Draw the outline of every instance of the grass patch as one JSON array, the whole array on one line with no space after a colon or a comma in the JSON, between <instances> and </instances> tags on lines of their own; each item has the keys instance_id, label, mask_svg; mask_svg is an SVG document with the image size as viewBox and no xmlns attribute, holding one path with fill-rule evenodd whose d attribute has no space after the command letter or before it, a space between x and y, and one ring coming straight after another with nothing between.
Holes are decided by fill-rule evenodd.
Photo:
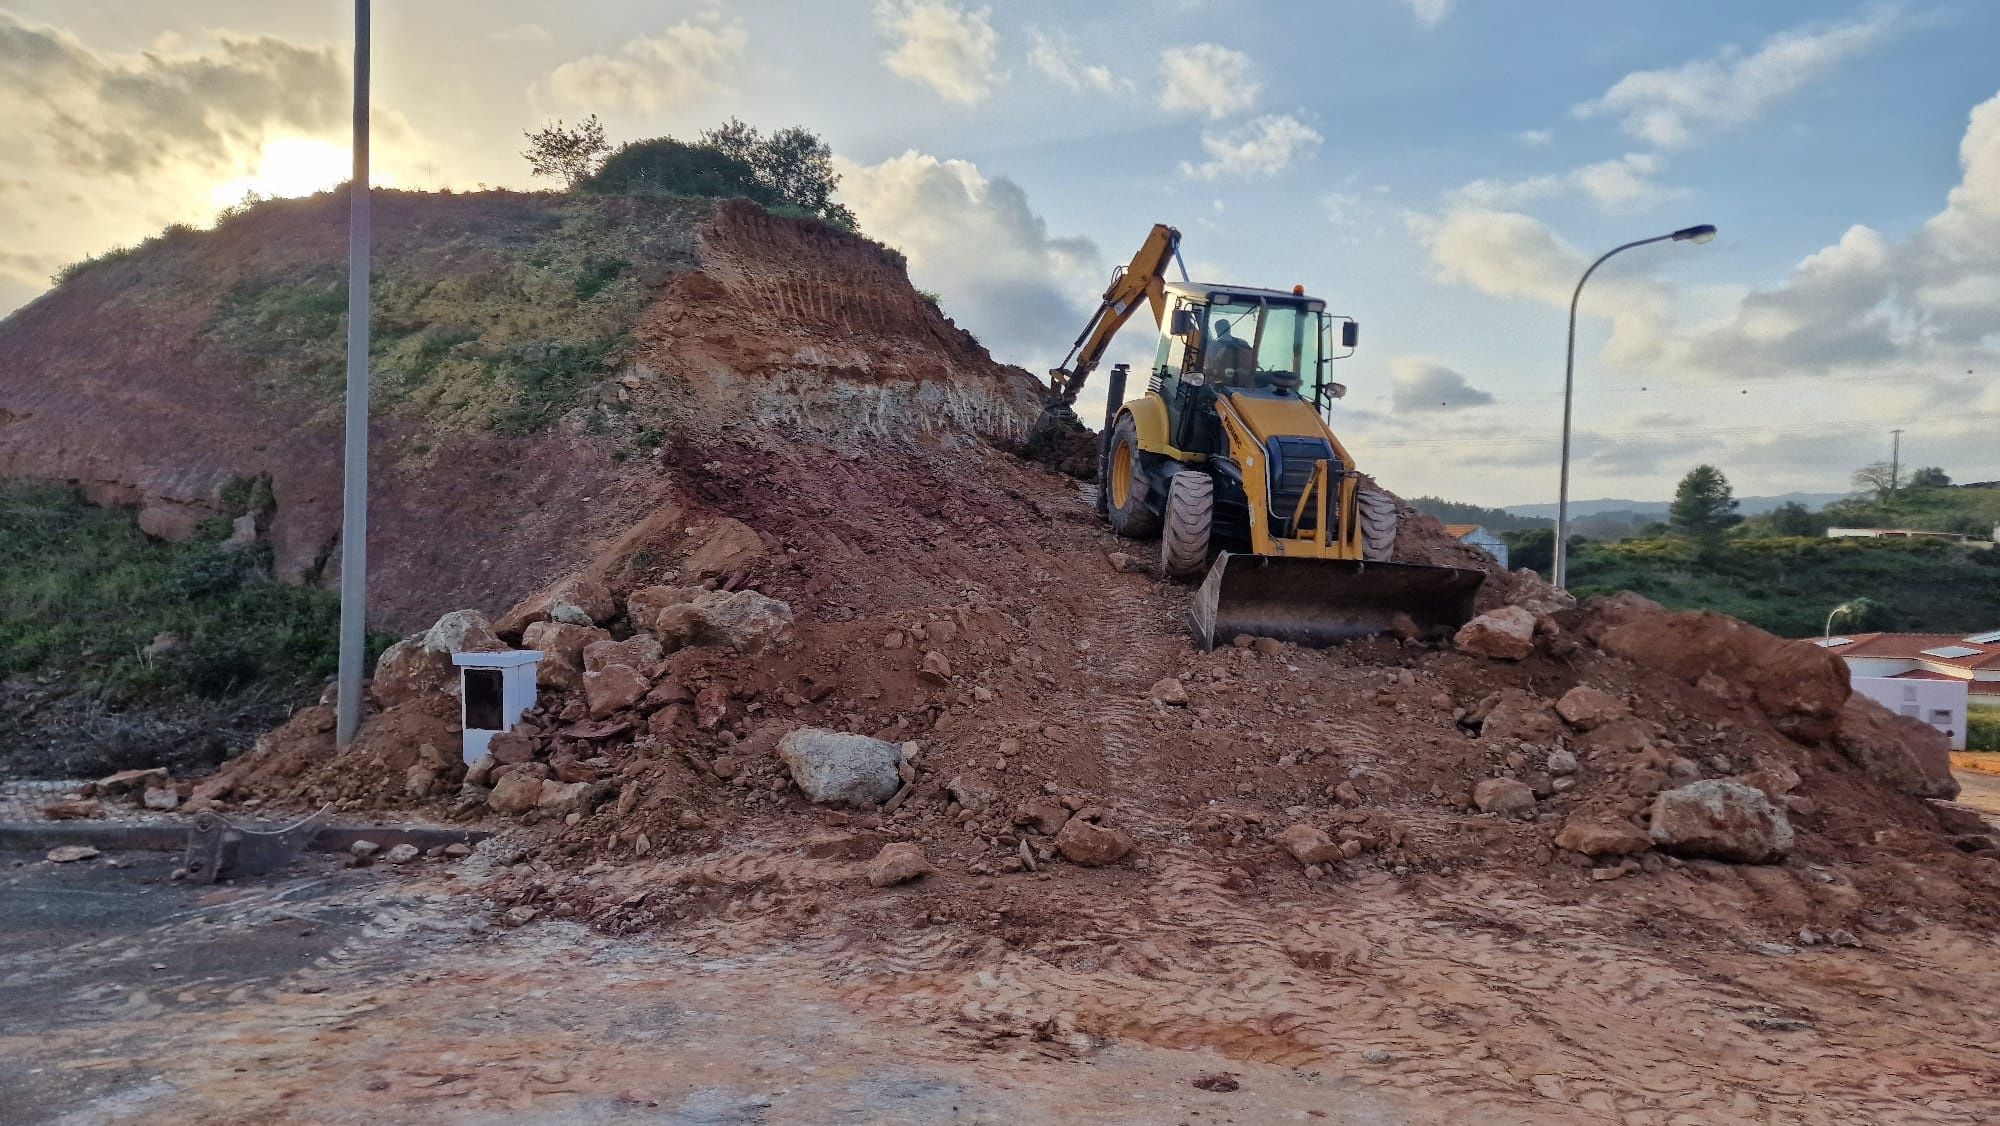
<instances>
[{"instance_id":1,"label":"grass patch","mask_svg":"<svg viewBox=\"0 0 2000 1126\"><path fill-rule=\"evenodd\" d=\"M183 768L209 765L238 750L298 703L315 698L337 663L338 600L327 592L271 582L267 547L224 549L227 520L208 521L196 541L162 544L140 533L130 512L93 507L67 486L0 481L0 646L0 765L18 773L87 773L157 763ZM268 482L250 478L225 492L249 512L269 493ZM147 651L158 635L174 635L178 644Z\"/></svg>"},{"instance_id":2,"label":"grass patch","mask_svg":"<svg viewBox=\"0 0 2000 1126\"><path fill-rule=\"evenodd\" d=\"M1990 708L1969 708L1967 715L1967 747L1968 751L2000 752L2000 709ZM1996 761L1995 765L2000 768L2000 761Z\"/></svg>"}]
</instances>

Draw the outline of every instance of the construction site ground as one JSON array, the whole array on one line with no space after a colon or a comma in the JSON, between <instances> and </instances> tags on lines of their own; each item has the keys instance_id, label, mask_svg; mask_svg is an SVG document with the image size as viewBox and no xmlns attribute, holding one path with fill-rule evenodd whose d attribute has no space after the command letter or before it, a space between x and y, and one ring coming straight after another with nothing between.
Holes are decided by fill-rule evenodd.
<instances>
[{"instance_id":1,"label":"construction site ground","mask_svg":"<svg viewBox=\"0 0 2000 1126\"><path fill-rule=\"evenodd\" d=\"M869 853L819 847L866 822L792 801L707 808L723 828L636 858L613 838L564 854L559 823L509 828L461 862L350 870L314 857L287 879L203 890L168 882L166 860L14 865L5 874L6 945L0 965L8 1120L298 1122L387 1121L948 1122L1976 1122L2000 1119L2000 972L1989 923L1948 909L1920 872L1907 899L1849 945L1791 941L1830 869L1706 864L1651 868L1612 881L1530 855L1519 827L1469 814L1402 749L1433 740L1378 689L1400 668L1373 649L1214 657L1273 666L1217 692L1278 692L1329 708L1328 745L1420 835L1443 833L1401 865L1364 858L1313 880L1256 834L1232 843L1202 812L1240 808L1292 775L1160 731L1177 723L1148 690L1197 661L1177 623L1185 590L1109 569L1082 490L1065 491L1026 540L1048 553L1021 570L1049 576L1044 607L1082 657L1003 717L1051 742L1103 748L1068 758L1062 786L1086 789L1137 840L1136 861L976 875L939 822L917 823L938 871L914 883L874 890L860 876ZM625 926L626 910L657 892L687 907L650 926ZM528 896L543 910L528 926L503 926L501 908ZM1105 576L1082 590L1053 580L1092 567ZM1020 767L1030 784L1056 759L1033 760ZM1899 893L1869 884L1872 904Z\"/></svg>"}]
</instances>

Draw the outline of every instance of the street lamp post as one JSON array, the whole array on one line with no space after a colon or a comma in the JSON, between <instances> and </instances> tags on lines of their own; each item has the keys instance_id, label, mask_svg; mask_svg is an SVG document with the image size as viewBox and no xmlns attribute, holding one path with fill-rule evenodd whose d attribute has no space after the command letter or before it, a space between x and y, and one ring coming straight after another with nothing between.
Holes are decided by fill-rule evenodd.
<instances>
[{"instance_id":1,"label":"street lamp post","mask_svg":"<svg viewBox=\"0 0 2000 1126\"><path fill-rule=\"evenodd\" d=\"M1611 257L1626 250L1663 241L1689 241L1699 244L1712 240L1718 231L1714 225L1704 224L1620 245L1602 255L1584 272L1574 291L1570 308L1565 376L1558 517L1553 556L1553 584L1558 589L1567 589L1567 503L1569 479L1576 315L1583 287L1595 270Z\"/></svg>"},{"instance_id":2,"label":"street lamp post","mask_svg":"<svg viewBox=\"0 0 2000 1126\"><path fill-rule=\"evenodd\" d=\"M361 692L365 659L366 523L369 401L370 275L369 113L371 0L355 0L355 53L353 65L353 133L350 202L344 459L341 546L339 646L336 682L336 744L343 749L353 740L361 720Z\"/></svg>"}]
</instances>

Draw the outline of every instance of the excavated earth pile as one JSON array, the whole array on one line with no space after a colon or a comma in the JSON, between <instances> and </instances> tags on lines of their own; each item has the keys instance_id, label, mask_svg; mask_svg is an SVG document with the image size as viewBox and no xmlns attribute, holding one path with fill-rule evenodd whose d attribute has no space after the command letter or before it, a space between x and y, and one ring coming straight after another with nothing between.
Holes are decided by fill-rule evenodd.
<instances>
[{"instance_id":1,"label":"excavated earth pile","mask_svg":"<svg viewBox=\"0 0 2000 1126\"><path fill-rule=\"evenodd\" d=\"M503 828L504 873L481 889L504 924L571 918L614 933L664 933L706 957L749 957L772 981L932 1033L938 1051L996 1061L1081 1060L1123 1039L1330 1072L1434 1102L1441 1120L1718 1121L1988 1120L2000 1115L2000 972L1990 957L2000 882L1996 829L1958 805L1941 737L1852 696L1838 659L1718 615L1673 613L1630 595L1577 606L1527 573L1508 575L1405 507L1397 558L1489 569L1478 618L1455 637L1382 638L1315 652L1266 639L1201 655L1180 626L1191 591L1157 579L1157 550L1107 535L1083 485L1002 451L1035 407L1031 380L984 359L898 287L816 275L794 228L728 210L706 227L702 269L676 276L648 312L640 356L678 388L675 438L611 490L623 527L505 551L561 562L527 598L470 603L384 653L358 742L336 753L329 707L310 706L189 794L191 807L393 809ZM450 654L513 647L542 651L538 705L470 768L461 762Z\"/></svg>"}]
</instances>

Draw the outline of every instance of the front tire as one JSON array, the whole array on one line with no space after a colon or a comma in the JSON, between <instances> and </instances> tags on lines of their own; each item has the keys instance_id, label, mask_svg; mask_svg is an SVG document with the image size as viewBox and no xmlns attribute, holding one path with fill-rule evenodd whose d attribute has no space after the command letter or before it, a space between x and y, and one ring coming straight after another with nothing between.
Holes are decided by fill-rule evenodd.
<instances>
[{"instance_id":1,"label":"front tire","mask_svg":"<svg viewBox=\"0 0 2000 1126\"><path fill-rule=\"evenodd\" d=\"M1115 425L1100 487L1108 520L1113 531L1119 535L1136 539L1147 539L1160 533L1161 516L1146 503L1150 488L1141 458L1135 423L1130 415L1121 415Z\"/></svg>"},{"instance_id":2,"label":"front tire","mask_svg":"<svg viewBox=\"0 0 2000 1126\"><path fill-rule=\"evenodd\" d=\"M1186 469L1170 479L1162 540L1162 559L1164 572L1175 579L1200 576L1207 569L1213 516L1213 480L1206 473Z\"/></svg>"},{"instance_id":3,"label":"front tire","mask_svg":"<svg viewBox=\"0 0 2000 1126\"><path fill-rule=\"evenodd\" d=\"M1364 561L1391 562L1399 523L1396 502L1389 494L1375 487L1363 485L1357 491L1357 507L1362 533Z\"/></svg>"}]
</instances>

